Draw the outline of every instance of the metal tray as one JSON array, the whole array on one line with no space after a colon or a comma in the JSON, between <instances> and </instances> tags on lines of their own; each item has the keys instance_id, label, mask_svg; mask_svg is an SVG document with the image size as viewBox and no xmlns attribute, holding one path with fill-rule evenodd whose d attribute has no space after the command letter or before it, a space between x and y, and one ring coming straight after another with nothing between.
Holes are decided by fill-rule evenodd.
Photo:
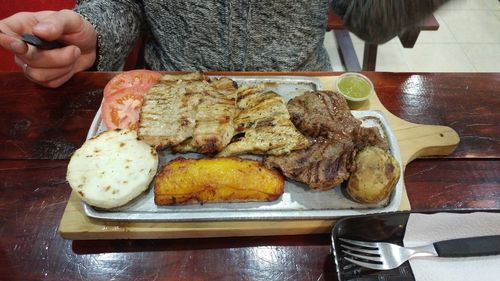
<instances>
[{"instance_id":1,"label":"metal tray","mask_svg":"<svg viewBox=\"0 0 500 281\"><path fill-rule=\"evenodd\" d=\"M110 210L99 210L83 202L85 214L89 217L97 219L120 221L215 221L238 220L276 220L299 219L329 219L347 216L395 211L399 209L403 187L403 171L400 179L388 200L376 205L359 204L348 199L344 194L344 188L340 186L326 191L318 191L310 190L306 185L294 181L286 180L284 193L278 200L271 202L215 203L198 204L179 206L155 206L152 184L146 192L134 201L121 208ZM283 96L286 101L309 90L321 90L319 79L306 77L246 77L230 76L240 85L264 84L265 88L274 91ZM391 153L401 163L400 151L396 140L382 112L376 111L352 111L354 116L361 119L364 127L378 127L381 133L388 141ZM160 165L178 157L197 158L204 156L196 153L180 154L171 154L167 151L160 153ZM107 129L100 119L100 108L97 113L87 136L89 138ZM252 156L250 158L257 159L260 157Z\"/></svg>"}]
</instances>

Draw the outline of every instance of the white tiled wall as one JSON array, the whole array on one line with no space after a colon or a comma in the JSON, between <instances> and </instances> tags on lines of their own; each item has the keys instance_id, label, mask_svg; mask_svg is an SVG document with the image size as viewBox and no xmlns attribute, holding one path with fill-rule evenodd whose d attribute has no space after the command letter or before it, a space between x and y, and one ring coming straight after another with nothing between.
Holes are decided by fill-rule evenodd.
<instances>
[{"instance_id":1,"label":"white tiled wall","mask_svg":"<svg viewBox=\"0 0 500 281\"><path fill-rule=\"evenodd\" d=\"M414 48L403 48L401 44L397 38L379 46L376 67L376 71L403 72L407 71L414 72L500 72L500 0L451 0L434 14L440 25L439 31L421 31ZM344 70L340 62L333 34L331 32L326 35L325 45L329 53L334 70L340 71ZM363 53L364 42L351 34L352 39L358 58L361 64Z\"/></svg>"}]
</instances>

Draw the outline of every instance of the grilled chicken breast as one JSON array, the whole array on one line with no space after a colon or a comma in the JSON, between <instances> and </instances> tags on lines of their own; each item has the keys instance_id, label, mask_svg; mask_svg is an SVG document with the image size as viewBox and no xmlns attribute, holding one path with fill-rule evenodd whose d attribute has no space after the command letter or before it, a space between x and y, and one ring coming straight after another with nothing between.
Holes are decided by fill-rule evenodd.
<instances>
[{"instance_id":1,"label":"grilled chicken breast","mask_svg":"<svg viewBox=\"0 0 500 281\"><path fill-rule=\"evenodd\" d=\"M138 132L140 139L158 148L172 146L173 152L185 152L216 153L223 149L230 141L233 135L232 121L236 108L236 92L237 86L231 79L223 78L212 81L201 80L204 76L196 74L180 75L180 79L175 75L165 75L160 80L145 96Z\"/></svg>"},{"instance_id":2,"label":"grilled chicken breast","mask_svg":"<svg viewBox=\"0 0 500 281\"><path fill-rule=\"evenodd\" d=\"M309 145L309 141L298 131L290 120L290 116L283 100L279 95L273 92L263 92L261 87L247 87L239 88L233 80L226 78L207 80L199 73L181 75L166 75L161 77L159 83L151 88L145 96L140 119L138 133L140 139L160 149L170 146L175 153L196 152L208 154L219 153L219 157L246 153L280 155L286 154L292 151L305 148Z\"/></svg>"},{"instance_id":3,"label":"grilled chicken breast","mask_svg":"<svg viewBox=\"0 0 500 281\"><path fill-rule=\"evenodd\" d=\"M258 88L243 88L238 91L237 114L233 122L235 130L235 136L232 141L218 156L226 156L249 153L256 154L283 155L295 150L304 149L309 145L309 141L298 131L290 120L290 116L283 100L277 93L271 92L263 92Z\"/></svg>"},{"instance_id":4,"label":"grilled chicken breast","mask_svg":"<svg viewBox=\"0 0 500 281\"><path fill-rule=\"evenodd\" d=\"M230 142L234 132L233 124L233 117L236 111L236 84L231 80L226 78L222 78L211 83L200 95L198 104L196 110L195 123L193 137L178 145L172 147L172 151L177 153L196 152L210 154L216 153L220 151Z\"/></svg>"},{"instance_id":5,"label":"grilled chicken breast","mask_svg":"<svg viewBox=\"0 0 500 281\"><path fill-rule=\"evenodd\" d=\"M177 83L165 83L161 81L155 85L145 94L143 106L141 111L138 132L138 138L157 148L162 148L180 143L193 135L195 120L195 109L198 102L192 94L188 93L185 83L181 82Z\"/></svg>"}]
</instances>

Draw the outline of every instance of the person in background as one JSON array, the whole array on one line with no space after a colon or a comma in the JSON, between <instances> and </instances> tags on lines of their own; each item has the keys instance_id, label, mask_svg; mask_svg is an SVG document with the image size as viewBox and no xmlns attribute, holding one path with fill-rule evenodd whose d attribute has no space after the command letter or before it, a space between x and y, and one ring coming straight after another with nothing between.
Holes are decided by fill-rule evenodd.
<instances>
[{"instance_id":1,"label":"person in background","mask_svg":"<svg viewBox=\"0 0 500 281\"><path fill-rule=\"evenodd\" d=\"M343 20L344 25L363 40L375 43L383 43L394 37L402 30L419 22L443 4L446 0L336 0L293 0L254 1L246 0L207 1L189 0L136 0L80 0L74 10L30 12L17 13L0 21L0 30L9 33L31 33L45 40L62 42L65 47L49 50L43 50L30 46L19 40L0 33L0 46L14 53L16 64L20 66L28 79L47 87L58 87L71 78L75 73L86 70L110 71L119 70L138 39L142 39L144 43L144 59L146 67L154 70L215 71L329 71L331 67L327 53L323 46L327 13L330 5Z\"/></svg>"}]
</instances>

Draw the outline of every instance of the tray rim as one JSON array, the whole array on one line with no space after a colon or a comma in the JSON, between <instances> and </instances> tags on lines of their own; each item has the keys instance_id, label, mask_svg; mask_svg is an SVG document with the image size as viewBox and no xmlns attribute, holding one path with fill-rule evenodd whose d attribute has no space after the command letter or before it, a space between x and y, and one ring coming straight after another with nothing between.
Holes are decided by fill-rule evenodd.
<instances>
[{"instance_id":1,"label":"tray rim","mask_svg":"<svg viewBox=\"0 0 500 281\"><path fill-rule=\"evenodd\" d=\"M390 125L388 119L382 111L378 110L350 110L354 113L357 112L361 114L365 113L369 116L374 116L379 119L390 145L391 152L400 164L400 178L395 189L391 194L389 204L381 207L358 209L327 209L283 210L236 210L232 209L222 210L205 210L182 212L177 213L169 212L128 212L124 211L116 212L99 211L82 201L84 212L87 217L104 221L135 222L167 222L222 221L271 220L302 220L335 219L347 216L365 215L392 212L399 210L404 189L404 166L402 162L401 153L398 142ZM226 77L238 80L257 80L260 82L290 81L290 80L307 83L313 83L319 91L322 87L319 77L295 76L235 76L209 75L209 77ZM100 106L92 122L87 135L87 139L94 137L98 132L101 121L101 106ZM167 219L163 216L169 216Z\"/></svg>"}]
</instances>

